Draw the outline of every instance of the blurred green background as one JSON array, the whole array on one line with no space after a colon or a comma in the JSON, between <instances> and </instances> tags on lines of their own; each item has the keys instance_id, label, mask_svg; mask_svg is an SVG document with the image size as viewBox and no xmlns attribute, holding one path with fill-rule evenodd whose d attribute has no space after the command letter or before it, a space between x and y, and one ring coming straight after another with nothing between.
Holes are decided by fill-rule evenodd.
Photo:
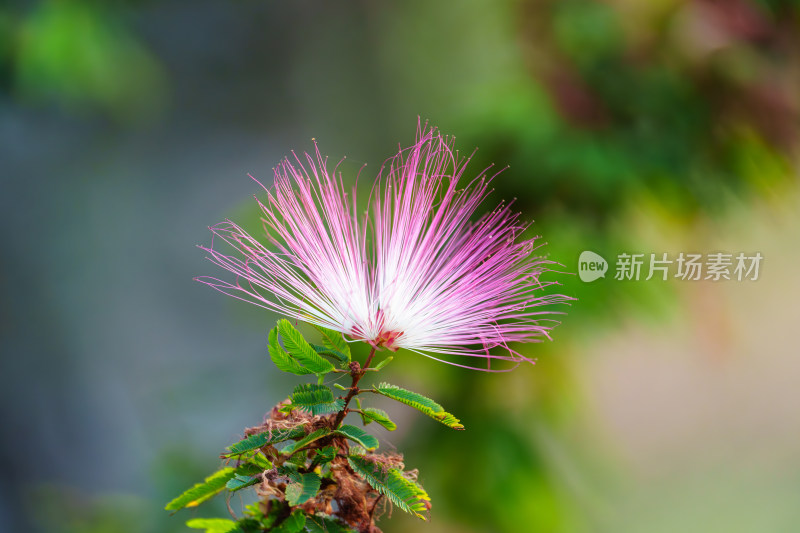
<instances>
[{"instance_id":1,"label":"blurred green background","mask_svg":"<svg viewBox=\"0 0 800 533\"><path fill-rule=\"evenodd\" d=\"M797 340L800 246L800 196L797 189L800 100L800 2L792 0L509 0L448 2L176 1L6 0L0 7L0 214L4 237L0 266L0 530L78 533L179 532L189 516L225 516L224 501L169 517L163 503L217 467L217 454L292 389L266 358L266 333L277 317L222 296L192 281L192 276L217 273L193 245L210 241L206 227L226 217L247 221L256 217L252 195L260 191L247 172L269 184L272 167L291 150L309 150L312 136L350 179L372 175L398 146L412 143L418 115L452 135L463 154L479 147L470 169L511 166L496 179L495 200L512 198L548 244L546 254L574 273L581 250L597 251L612 263L618 253L762 253L759 281L615 281L612 275L590 284L562 275L563 292L578 298L550 343L524 347L539 364L492 376L448 367L405 352L390 365L390 380L434 397L462 419L468 431L455 433L399 407L385 406L402 429L378 435L403 452L433 498L432 520L426 524L396 513L380 525L388 532L790 532L800 523L800 391Z\"/></svg>"}]
</instances>

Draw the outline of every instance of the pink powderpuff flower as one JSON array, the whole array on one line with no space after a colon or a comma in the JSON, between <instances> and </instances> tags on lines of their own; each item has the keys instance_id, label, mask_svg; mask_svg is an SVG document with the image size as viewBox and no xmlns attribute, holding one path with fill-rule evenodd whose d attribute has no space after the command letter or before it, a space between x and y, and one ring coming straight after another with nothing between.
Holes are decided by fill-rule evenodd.
<instances>
[{"instance_id":1,"label":"pink powderpuff flower","mask_svg":"<svg viewBox=\"0 0 800 533\"><path fill-rule=\"evenodd\" d=\"M474 221L470 219L491 190L487 169L469 181L462 177L470 158L459 158L451 140L426 127L419 126L415 144L400 151L385 163L373 185L365 211L358 211L355 185L348 195L337 168L328 171L327 160L318 152L284 159L275 170L274 185L259 202L267 244L260 242L229 220L211 227L212 245L204 248L212 262L236 275L234 283L204 276L196 279L222 292L293 318L341 332L352 339L394 351L401 347L456 366L494 371L511 370L492 368L492 361L522 362L531 360L512 349L511 343L541 341L555 325L553 305L567 303L571 298L558 294L543 294L544 288L557 283L540 279L555 263L533 254L542 244L520 237L527 226L505 203ZM238 252L235 257L218 251L218 238Z\"/></svg>"}]
</instances>

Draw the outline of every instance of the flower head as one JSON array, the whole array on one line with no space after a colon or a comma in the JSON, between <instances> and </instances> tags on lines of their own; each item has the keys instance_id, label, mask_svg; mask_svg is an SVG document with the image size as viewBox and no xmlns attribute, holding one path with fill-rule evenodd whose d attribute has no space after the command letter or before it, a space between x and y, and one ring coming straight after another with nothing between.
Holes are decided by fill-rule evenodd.
<instances>
[{"instance_id":1,"label":"flower head","mask_svg":"<svg viewBox=\"0 0 800 533\"><path fill-rule=\"evenodd\" d=\"M211 247L203 247L211 261L236 275L233 282L207 277L197 279L222 292L302 321L333 329L354 340L363 340L375 347L393 350L404 348L458 366L493 370L492 361L530 361L510 347L510 343L541 341L558 322L547 316L554 314L551 306L571 300L563 295L542 293L552 283L539 279L552 262L535 255L538 238L525 239L520 236L527 227L505 203L474 221L470 219L488 194L491 178L485 170L472 180L463 177L469 158L459 158L450 141L431 129L419 127L415 144L400 151L384 164L369 194L366 210L358 210L355 187L348 193L336 168L329 172L326 159L318 152L284 159L275 170L274 187L265 189L267 198L260 200L266 243L259 242L231 220L210 227L213 234ZM217 239L224 241L238 253L230 256L219 251Z\"/></svg>"}]
</instances>

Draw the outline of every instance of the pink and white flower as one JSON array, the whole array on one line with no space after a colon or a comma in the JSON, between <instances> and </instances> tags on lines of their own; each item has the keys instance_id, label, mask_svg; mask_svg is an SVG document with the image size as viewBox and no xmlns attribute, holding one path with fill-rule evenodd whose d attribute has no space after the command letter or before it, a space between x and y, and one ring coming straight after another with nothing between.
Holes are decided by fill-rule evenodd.
<instances>
[{"instance_id":1,"label":"pink and white flower","mask_svg":"<svg viewBox=\"0 0 800 533\"><path fill-rule=\"evenodd\" d=\"M553 263L535 254L539 238L526 239L521 236L527 226L519 221L519 215L503 204L472 222L471 218L490 191L488 169L471 179L463 178L469 158L459 158L450 141L431 129L419 127L415 145L401 150L384 164L370 192L365 212L358 209L355 187L348 193L336 168L329 172L326 159L318 152L284 159L275 170L274 185L259 202L262 211L266 242L260 242L230 220L211 227L212 245L204 248L211 261L234 274L234 282L207 277L197 279L222 292L293 318L338 331L353 340L363 340L375 347L393 350L403 348L458 366L493 370L491 361L531 361L511 348L511 343L541 341L558 322L552 319L554 305L568 302L572 298L543 291L555 282L540 279ZM217 249L220 238L239 253L229 256Z\"/></svg>"}]
</instances>

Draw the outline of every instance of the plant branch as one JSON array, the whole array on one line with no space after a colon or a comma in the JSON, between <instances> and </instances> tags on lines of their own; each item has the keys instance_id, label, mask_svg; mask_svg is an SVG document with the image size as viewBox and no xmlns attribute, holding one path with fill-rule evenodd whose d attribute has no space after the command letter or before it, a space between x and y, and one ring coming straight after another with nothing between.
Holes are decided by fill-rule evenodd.
<instances>
[{"instance_id":1,"label":"plant branch","mask_svg":"<svg viewBox=\"0 0 800 533\"><path fill-rule=\"evenodd\" d=\"M383 494L379 494L374 503L369 513L370 522L371 521L373 521L373 516L379 502L383 497Z\"/></svg>"},{"instance_id":2,"label":"plant branch","mask_svg":"<svg viewBox=\"0 0 800 533\"><path fill-rule=\"evenodd\" d=\"M372 347L370 352L366 360L362 370L366 371L368 369L371 362L376 352L376 348Z\"/></svg>"},{"instance_id":3,"label":"plant branch","mask_svg":"<svg viewBox=\"0 0 800 533\"><path fill-rule=\"evenodd\" d=\"M352 384L344 400L344 407L338 413L333 425L334 430L338 429L348 411L348 406L353 397L354 397L361 391L358 387L358 383L365 373L371 362L377 349L373 346L366 360L363 369L357 361L353 361L350 366L350 374L352 378Z\"/></svg>"}]
</instances>

